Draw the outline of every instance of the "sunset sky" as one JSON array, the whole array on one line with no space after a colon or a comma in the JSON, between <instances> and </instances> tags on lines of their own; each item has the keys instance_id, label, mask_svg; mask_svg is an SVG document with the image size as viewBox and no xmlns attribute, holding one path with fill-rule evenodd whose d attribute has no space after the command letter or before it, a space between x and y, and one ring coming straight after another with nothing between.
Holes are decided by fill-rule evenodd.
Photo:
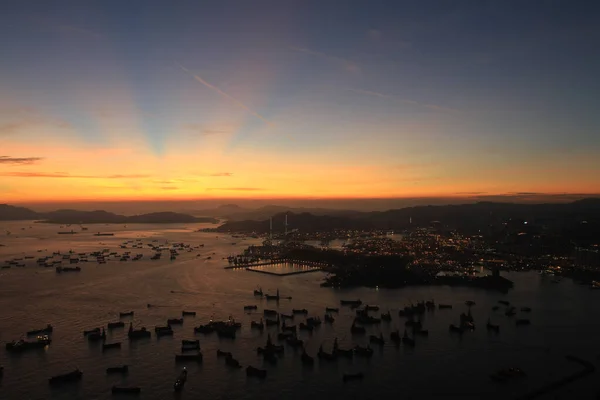
<instances>
[{"instance_id":1,"label":"sunset sky","mask_svg":"<svg viewBox=\"0 0 600 400\"><path fill-rule=\"evenodd\" d=\"M445 197L529 193L600 193L600 41L599 2L589 1L258 1L11 1L1 3L0 23L0 203L88 199L92 200L317 197Z\"/></svg>"}]
</instances>

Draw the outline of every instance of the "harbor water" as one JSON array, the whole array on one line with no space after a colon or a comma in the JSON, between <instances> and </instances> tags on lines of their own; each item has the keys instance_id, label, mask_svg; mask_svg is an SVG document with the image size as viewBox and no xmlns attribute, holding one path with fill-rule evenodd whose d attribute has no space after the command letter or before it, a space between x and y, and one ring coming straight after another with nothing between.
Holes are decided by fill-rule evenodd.
<instances>
[{"instance_id":1,"label":"harbor water","mask_svg":"<svg viewBox=\"0 0 600 400\"><path fill-rule=\"evenodd\" d=\"M228 262L222 258L241 252L247 245L260 243L258 239L242 239L220 234L197 232L204 224L170 225L97 225L73 235L58 235L59 226L20 221L2 224L0 263L20 257L26 266L0 270L0 364L5 367L0 383L0 399L109 399L112 385L140 386L143 399L172 399L173 384L183 366L173 359L180 350L182 339L199 339L204 359L201 364L187 363L188 379L178 399L286 399L331 398L363 399L379 397L414 399L512 399L580 370L581 366L565 359L571 353L594 363L598 362L600 326L596 310L600 293L566 279L559 282L532 272L502 274L516 283L508 295L471 288L445 287L415 287L393 290L362 288L344 290L319 287L324 272L279 276L225 268ZM336 337L341 348L368 344L370 334L384 334L385 346L372 345L375 353L371 359L340 359L334 362L315 362L314 368L306 368L300 361L301 353L288 346L276 366L265 363L255 350L266 343L268 331L276 342L276 328L268 328L262 333L250 329L250 322L261 320L265 307L286 313L306 307L310 315L323 318L326 306L341 308L332 325L324 323L312 333L300 332L308 353L316 357L320 345L329 352ZM397 347L389 341L390 333L398 328L402 334L406 318L398 317L398 309L423 299L453 305L453 309L428 312L423 316L423 329L429 329L429 337L417 337L415 348ZM106 264L98 264L93 256L81 264L81 272L56 273L54 269L37 266L36 259L57 252L87 253L104 250L145 254L140 261L109 259ZM356 311L340 306L340 299L358 299L391 312L393 321L367 327L366 336L352 337L349 329ZM14 355L4 351L4 343L21 338L29 330L41 328L53 324L52 344L43 350ZM134 317L122 319L127 327L110 331L106 343L122 341L122 349L103 353L100 345L88 343L81 332L119 320L119 312L134 311ZM215 335L194 334L193 328L212 319L224 320L231 316L243 324L235 340L220 339ZM594 398L599 388L594 374L541 398ZM159 260L150 260L149 244L170 246L174 243L205 245L170 260L167 253ZM231 352L244 367L251 365L268 370L266 380L247 377L244 369L231 369L216 355L217 349ZM466 300L477 303L471 309L477 330L459 336L448 331L449 323L458 324L460 312L467 312ZM174 337L155 338L153 328L181 315L182 310L198 312L195 317L186 317L182 326L174 326ZM48 377L77 369L83 371L82 381L53 388L48 385ZM511 367L521 368L528 376L501 383L492 381L489 374ZM135 328L144 326L152 331L152 338L129 343L126 329L131 320ZM518 308L531 307L531 313L518 312L516 317L506 317L498 300L508 300ZM279 289L281 296L291 296L291 300L270 301L252 296L258 286L271 295ZM129 375L106 376L106 367L129 364ZM364 372L364 380L343 383L343 373ZM145 249L120 248L124 242L140 240ZM487 318L501 327L498 334L486 331ZM515 318L530 318L531 326L515 326ZM257 310L246 314L242 307L257 304ZM93 236L97 231L114 233L114 236ZM304 321L304 317L296 316L294 324Z\"/></svg>"}]
</instances>

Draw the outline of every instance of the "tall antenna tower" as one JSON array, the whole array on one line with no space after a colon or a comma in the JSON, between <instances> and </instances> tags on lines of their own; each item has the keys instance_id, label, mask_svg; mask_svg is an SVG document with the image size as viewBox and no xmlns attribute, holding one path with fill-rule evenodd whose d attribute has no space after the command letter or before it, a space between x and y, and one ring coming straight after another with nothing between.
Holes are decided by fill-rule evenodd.
<instances>
[{"instance_id":1,"label":"tall antenna tower","mask_svg":"<svg viewBox=\"0 0 600 400\"><path fill-rule=\"evenodd\" d=\"M269 240L272 240L272 232L273 228L272 217L270 217L270 225Z\"/></svg>"},{"instance_id":2,"label":"tall antenna tower","mask_svg":"<svg viewBox=\"0 0 600 400\"><path fill-rule=\"evenodd\" d=\"M285 226L284 224L285 232L285 236L287 237L288 220L288 215L286 213L285 218Z\"/></svg>"}]
</instances>

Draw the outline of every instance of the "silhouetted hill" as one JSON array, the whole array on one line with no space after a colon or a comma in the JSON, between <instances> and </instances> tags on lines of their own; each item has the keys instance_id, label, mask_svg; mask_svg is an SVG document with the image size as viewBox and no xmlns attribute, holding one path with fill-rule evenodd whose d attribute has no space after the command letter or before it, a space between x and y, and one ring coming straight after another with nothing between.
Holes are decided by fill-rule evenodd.
<instances>
[{"instance_id":1,"label":"silhouetted hill","mask_svg":"<svg viewBox=\"0 0 600 400\"><path fill-rule=\"evenodd\" d=\"M288 230L297 229L303 232L328 231L336 229L366 229L373 228L385 230L401 230L413 227L428 227L434 225L446 229L456 229L466 233L490 235L502 235L511 230L558 235L571 238L580 242L600 240L600 199L586 199L571 203L561 204L524 204L483 202L472 204L437 206L418 206L381 212L349 213L345 216L317 215L306 213L297 214L288 212ZM230 221L219 227L218 231L239 231L265 233L269 231L269 215L261 220ZM274 215L273 224L273 232L281 232L283 228L285 212Z\"/></svg>"},{"instance_id":2,"label":"silhouetted hill","mask_svg":"<svg viewBox=\"0 0 600 400\"><path fill-rule=\"evenodd\" d=\"M358 211L346 210L338 210L322 208L286 207L288 206L268 205L256 209L239 211L237 212L220 215L230 221L257 220L265 220L276 214L288 212L289 213L300 214L309 213L313 215L323 216L351 217L364 214Z\"/></svg>"},{"instance_id":3,"label":"silhouetted hill","mask_svg":"<svg viewBox=\"0 0 600 400\"><path fill-rule=\"evenodd\" d=\"M369 229L373 225L368 221L364 220L360 220L344 217L338 217L326 215L319 216L308 213L299 213L287 212L276 214L272 217L273 228L273 232L284 232L285 228L285 217L287 214L288 220L288 230L298 229L303 232L324 232L339 229ZM229 221L216 229L221 232L248 232L267 233L270 229L270 219L264 220Z\"/></svg>"},{"instance_id":4,"label":"silhouetted hill","mask_svg":"<svg viewBox=\"0 0 600 400\"><path fill-rule=\"evenodd\" d=\"M0 204L0 220L6 221L11 220L33 220L39 218L39 214L32 210L22 207L18 207L5 204Z\"/></svg>"},{"instance_id":5,"label":"silhouetted hill","mask_svg":"<svg viewBox=\"0 0 600 400\"><path fill-rule=\"evenodd\" d=\"M25 208L6 205L0 205L0 220L42 220L39 222L62 224L84 224L107 223L176 223L209 222L214 223L219 222L212 218L199 218L186 214L167 212L154 213L131 216L120 215L100 210L93 211L61 210L43 213L39 213L29 209Z\"/></svg>"}]
</instances>

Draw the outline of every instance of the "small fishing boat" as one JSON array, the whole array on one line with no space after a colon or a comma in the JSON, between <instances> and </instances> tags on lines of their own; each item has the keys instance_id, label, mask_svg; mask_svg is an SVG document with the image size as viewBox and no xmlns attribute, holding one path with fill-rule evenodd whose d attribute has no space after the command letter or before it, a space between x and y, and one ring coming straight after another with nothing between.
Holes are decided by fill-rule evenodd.
<instances>
[{"instance_id":1,"label":"small fishing boat","mask_svg":"<svg viewBox=\"0 0 600 400\"><path fill-rule=\"evenodd\" d=\"M262 319L259 321L261 322L251 321L251 329L257 329L261 331L263 330L265 325Z\"/></svg>"},{"instance_id":2,"label":"small fishing boat","mask_svg":"<svg viewBox=\"0 0 600 400\"><path fill-rule=\"evenodd\" d=\"M198 352L197 354L179 354L175 355L175 361L178 362L185 362L192 361L200 363L203 361L203 357L202 353Z\"/></svg>"},{"instance_id":3,"label":"small fishing boat","mask_svg":"<svg viewBox=\"0 0 600 400\"><path fill-rule=\"evenodd\" d=\"M335 320L335 318L329 314L325 314L324 317L324 321L327 323L333 323Z\"/></svg>"},{"instance_id":4,"label":"small fishing boat","mask_svg":"<svg viewBox=\"0 0 600 400\"><path fill-rule=\"evenodd\" d=\"M179 325L183 324L184 321L183 318L170 318L172 319L168 319L167 322L168 325Z\"/></svg>"},{"instance_id":5,"label":"small fishing boat","mask_svg":"<svg viewBox=\"0 0 600 400\"><path fill-rule=\"evenodd\" d=\"M262 369L258 369L258 368L251 366L246 367L246 372L247 376L256 377L261 379L265 379L267 374L267 371Z\"/></svg>"},{"instance_id":6,"label":"small fishing boat","mask_svg":"<svg viewBox=\"0 0 600 400\"><path fill-rule=\"evenodd\" d=\"M311 332L314 330L314 326L312 325L306 324L302 322L298 325L298 329L306 331Z\"/></svg>"},{"instance_id":7,"label":"small fishing boat","mask_svg":"<svg viewBox=\"0 0 600 400\"><path fill-rule=\"evenodd\" d=\"M336 360L336 356L332 353L328 353L323 350L323 346L322 345L319 347L319 351L317 352L317 356L320 360L321 359L328 361L332 361Z\"/></svg>"},{"instance_id":8,"label":"small fishing boat","mask_svg":"<svg viewBox=\"0 0 600 400\"><path fill-rule=\"evenodd\" d=\"M386 313L382 313L380 317L382 321L390 322L391 320L391 315L389 311Z\"/></svg>"},{"instance_id":9,"label":"small fishing boat","mask_svg":"<svg viewBox=\"0 0 600 400\"><path fill-rule=\"evenodd\" d=\"M214 332L215 330L214 326L210 325L201 325L197 327L194 327L194 332L197 333L209 334Z\"/></svg>"},{"instance_id":10,"label":"small fishing boat","mask_svg":"<svg viewBox=\"0 0 600 400\"><path fill-rule=\"evenodd\" d=\"M75 370L64 374L54 376L50 378L49 379L49 384L52 385L56 385L64 383L73 382L75 382L81 380L83 373L78 369Z\"/></svg>"},{"instance_id":11,"label":"small fishing boat","mask_svg":"<svg viewBox=\"0 0 600 400\"><path fill-rule=\"evenodd\" d=\"M379 306L373 305L374 306L370 305L365 305L365 311L379 311Z\"/></svg>"},{"instance_id":12,"label":"small fishing boat","mask_svg":"<svg viewBox=\"0 0 600 400\"><path fill-rule=\"evenodd\" d=\"M27 336L47 335L52 333L53 331L53 326L50 324L48 324L45 328L33 330L27 332Z\"/></svg>"},{"instance_id":13,"label":"small fishing boat","mask_svg":"<svg viewBox=\"0 0 600 400\"><path fill-rule=\"evenodd\" d=\"M322 322L319 317L310 317L306 319L306 323L309 325L312 325L313 327L317 327L321 325Z\"/></svg>"},{"instance_id":14,"label":"small fishing boat","mask_svg":"<svg viewBox=\"0 0 600 400\"><path fill-rule=\"evenodd\" d=\"M361 305L362 303L363 302L359 299L355 300L341 300L340 303L342 305L351 306L355 306L357 307Z\"/></svg>"},{"instance_id":15,"label":"small fishing boat","mask_svg":"<svg viewBox=\"0 0 600 400\"><path fill-rule=\"evenodd\" d=\"M355 325L355 323L353 323L351 327L351 333L354 334L366 334L366 330L364 327Z\"/></svg>"},{"instance_id":16,"label":"small fishing boat","mask_svg":"<svg viewBox=\"0 0 600 400\"><path fill-rule=\"evenodd\" d=\"M217 356L220 357L225 357L232 356L232 353L230 352L223 351L219 349L217 349Z\"/></svg>"},{"instance_id":17,"label":"small fishing boat","mask_svg":"<svg viewBox=\"0 0 600 400\"><path fill-rule=\"evenodd\" d=\"M326 308L326 313L339 313L339 308L327 307Z\"/></svg>"},{"instance_id":18,"label":"small fishing boat","mask_svg":"<svg viewBox=\"0 0 600 400\"><path fill-rule=\"evenodd\" d=\"M461 327L457 326L453 324L450 324L449 329L450 332L453 332L462 334L464 331L465 330Z\"/></svg>"},{"instance_id":19,"label":"small fishing boat","mask_svg":"<svg viewBox=\"0 0 600 400\"><path fill-rule=\"evenodd\" d=\"M125 326L124 322L120 321L116 322L111 322L107 324L107 328L110 329L122 328Z\"/></svg>"},{"instance_id":20,"label":"small fishing boat","mask_svg":"<svg viewBox=\"0 0 600 400\"><path fill-rule=\"evenodd\" d=\"M293 320L294 318L294 314L287 314L281 313L280 316L282 320Z\"/></svg>"},{"instance_id":21,"label":"small fishing boat","mask_svg":"<svg viewBox=\"0 0 600 400\"><path fill-rule=\"evenodd\" d=\"M129 317L133 317L134 313L134 311L131 311L127 312L120 312L119 315L120 318Z\"/></svg>"},{"instance_id":22,"label":"small fishing boat","mask_svg":"<svg viewBox=\"0 0 600 400\"><path fill-rule=\"evenodd\" d=\"M106 339L106 333L104 328L102 328L101 332L96 332L88 334L87 337L88 341L92 342L104 340Z\"/></svg>"},{"instance_id":23,"label":"small fishing boat","mask_svg":"<svg viewBox=\"0 0 600 400\"><path fill-rule=\"evenodd\" d=\"M493 311L497 311L499 308L499 306L493 306L492 309Z\"/></svg>"},{"instance_id":24,"label":"small fishing boat","mask_svg":"<svg viewBox=\"0 0 600 400\"><path fill-rule=\"evenodd\" d=\"M469 307L476 305L476 303L475 302L471 300L467 300L466 302L465 300L465 304Z\"/></svg>"},{"instance_id":25,"label":"small fishing boat","mask_svg":"<svg viewBox=\"0 0 600 400\"><path fill-rule=\"evenodd\" d=\"M6 350L12 352L21 352L26 350L35 349L42 349L51 343L52 340L47 336L38 336L35 341L24 341L26 340L13 341L6 344Z\"/></svg>"},{"instance_id":26,"label":"small fishing boat","mask_svg":"<svg viewBox=\"0 0 600 400\"><path fill-rule=\"evenodd\" d=\"M110 367L106 369L106 373L109 374L115 374L117 373L124 374L128 373L128 365L124 365L122 366L114 367Z\"/></svg>"},{"instance_id":27,"label":"small fishing boat","mask_svg":"<svg viewBox=\"0 0 600 400\"><path fill-rule=\"evenodd\" d=\"M235 359L230 355L225 357L225 364L230 367L238 369L242 368L242 367L238 360Z\"/></svg>"},{"instance_id":28,"label":"small fishing boat","mask_svg":"<svg viewBox=\"0 0 600 400\"><path fill-rule=\"evenodd\" d=\"M260 289L255 289L254 292L254 296L258 296L262 297L263 295L263 293L262 288L258 288Z\"/></svg>"},{"instance_id":29,"label":"small fishing boat","mask_svg":"<svg viewBox=\"0 0 600 400\"><path fill-rule=\"evenodd\" d=\"M130 325L128 333L128 338L131 340L136 340L146 338L150 338L151 336L151 332L149 331L144 327L138 330L134 330L131 322Z\"/></svg>"},{"instance_id":30,"label":"small fishing boat","mask_svg":"<svg viewBox=\"0 0 600 400\"><path fill-rule=\"evenodd\" d=\"M381 332L379 336L374 335L370 335L369 339L370 343L373 343L382 346L385 344L385 341L382 334Z\"/></svg>"},{"instance_id":31,"label":"small fishing boat","mask_svg":"<svg viewBox=\"0 0 600 400\"><path fill-rule=\"evenodd\" d=\"M186 351L195 350L200 350L200 344L199 340L182 340L181 350L182 352Z\"/></svg>"},{"instance_id":32,"label":"small fishing boat","mask_svg":"<svg viewBox=\"0 0 600 400\"><path fill-rule=\"evenodd\" d=\"M309 312L305 309L292 309L292 314L298 314L307 315L308 313Z\"/></svg>"},{"instance_id":33,"label":"small fishing boat","mask_svg":"<svg viewBox=\"0 0 600 400\"><path fill-rule=\"evenodd\" d=\"M244 311L249 311L256 310L258 309L257 305L247 305L245 306L244 307Z\"/></svg>"},{"instance_id":34,"label":"small fishing boat","mask_svg":"<svg viewBox=\"0 0 600 400\"><path fill-rule=\"evenodd\" d=\"M276 320L267 319L265 320L266 326L279 326L280 321L279 318Z\"/></svg>"},{"instance_id":35,"label":"small fishing boat","mask_svg":"<svg viewBox=\"0 0 600 400\"><path fill-rule=\"evenodd\" d=\"M506 306L509 306L510 304L510 302L505 300L500 300L497 302Z\"/></svg>"},{"instance_id":36,"label":"small fishing boat","mask_svg":"<svg viewBox=\"0 0 600 400\"><path fill-rule=\"evenodd\" d=\"M402 338L402 343L410 347L415 347L415 342L414 338L410 338L408 335L406 329Z\"/></svg>"},{"instance_id":37,"label":"small fishing boat","mask_svg":"<svg viewBox=\"0 0 600 400\"><path fill-rule=\"evenodd\" d=\"M291 332L295 333L296 331L296 325L289 325L289 326L285 324L285 320L281 326L281 330L284 332Z\"/></svg>"},{"instance_id":38,"label":"small fishing boat","mask_svg":"<svg viewBox=\"0 0 600 400\"><path fill-rule=\"evenodd\" d=\"M343 374L343 382L346 382L356 380L361 380L364 378L364 374L362 373L356 373L352 374L346 373L347 374Z\"/></svg>"},{"instance_id":39,"label":"small fishing boat","mask_svg":"<svg viewBox=\"0 0 600 400\"><path fill-rule=\"evenodd\" d=\"M112 343L106 343L102 345L102 350L105 351L112 349L120 349L121 347L121 342L114 342Z\"/></svg>"},{"instance_id":40,"label":"small fishing boat","mask_svg":"<svg viewBox=\"0 0 600 400\"><path fill-rule=\"evenodd\" d=\"M278 312L276 310L268 309L264 309L263 312L264 316L278 316Z\"/></svg>"},{"instance_id":41,"label":"small fishing boat","mask_svg":"<svg viewBox=\"0 0 600 400\"><path fill-rule=\"evenodd\" d=\"M101 330L98 326L97 328L96 328L89 330L85 330L83 331L83 335L86 336L90 334L94 334L95 333L100 334Z\"/></svg>"},{"instance_id":42,"label":"small fishing boat","mask_svg":"<svg viewBox=\"0 0 600 400\"><path fill-rule=\"evenodd\" d=\"M188 316L196 316L196 312L194 311L182 311L182 315L183 317Z\"/></svg>"},{"instance_id":43,"label":"small fishing boat","mask_svg":"<svg viewBox=\"0 0 600 400\"><path fill-rule=\"evenodd\" d=\"M182 390L184 386L187 379L187 371L186 367L183 367L182 371L176 380L174 384L174 391L178 392Z\"/></svg>"},{"instance_id":44,"label":"small fishing boat","mask_svg":"<svg viewBox=\"0 0 600 400\"><path fill-rule=\"evenodd\" d=\"M112 394L125 394L136 395L141 393L141 388L139 387L128 387L112 386Z\"/></svg>"},{"instance_id":45,"label":"small fishing boat","mask_svg":"<svg viewBox=\"0 0 600 400\"><path fill-rule=\"evenodd\" d=\"M452 309L452 305L448 304L439 304L438 307L438 309Z\"/></svg>"}]
</instances>

